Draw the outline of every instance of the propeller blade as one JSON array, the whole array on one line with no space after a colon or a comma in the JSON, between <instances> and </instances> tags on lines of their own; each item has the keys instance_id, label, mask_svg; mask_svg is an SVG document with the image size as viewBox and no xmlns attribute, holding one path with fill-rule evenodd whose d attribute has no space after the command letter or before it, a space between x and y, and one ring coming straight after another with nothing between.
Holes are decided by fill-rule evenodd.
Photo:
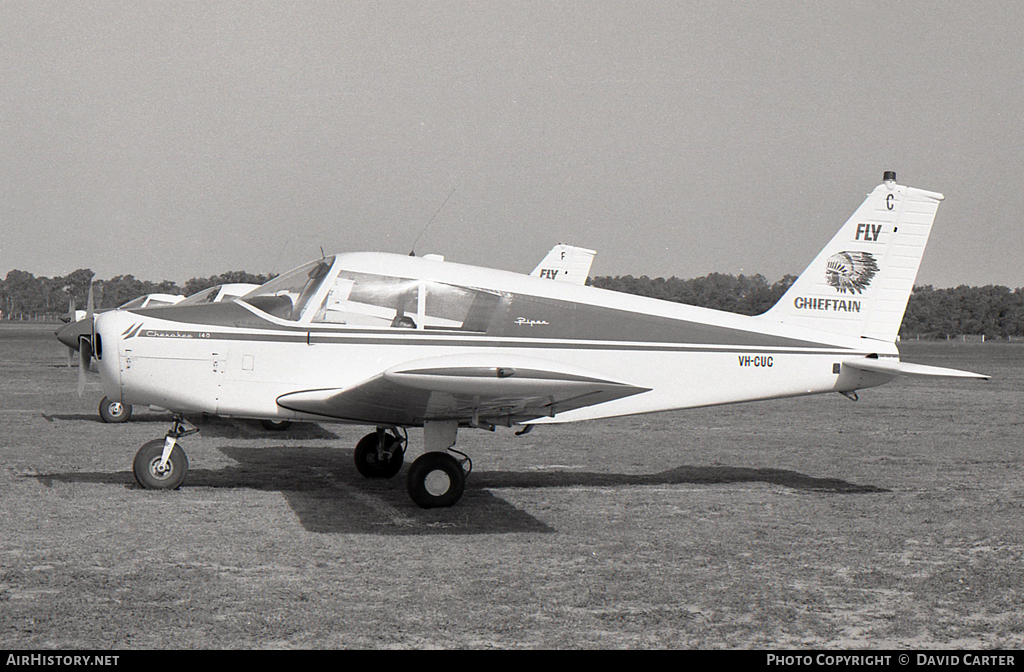
<instances>
[{"instance_id":1,"label":"propeller blade","mask_svg":"<svg viewBox=\"0 0 1024 672\"><path fill-rule=\"evenodd\" d=\"M77 391L79 398L83 396L86 385L86 377L91 363L92 353L91 340L87 337L83 336L80 340L79 355L79 366Z\"/></svg>"},{"instance_id":2,"label":"propeller blade","mask_svg":"<svg viewBox=\"0 0 1024 672\"><path fill-rule=\"evenodd\" d=\"M87 301L86 319L91 319L94 313L94 306L93 285L91 282L90 284Z\"/></svg>"},{"instance_id":3,"label":"propeller blade","mask_svg":"<svg viewBox=\"0 0 1024 672\"><path fill-rule=\"evenodd\" d=\"M80 358L78 375L77 392L80 398L83 396L86 385L86 365L84 352L80 349Z\"/></svg>"}]
</instances>

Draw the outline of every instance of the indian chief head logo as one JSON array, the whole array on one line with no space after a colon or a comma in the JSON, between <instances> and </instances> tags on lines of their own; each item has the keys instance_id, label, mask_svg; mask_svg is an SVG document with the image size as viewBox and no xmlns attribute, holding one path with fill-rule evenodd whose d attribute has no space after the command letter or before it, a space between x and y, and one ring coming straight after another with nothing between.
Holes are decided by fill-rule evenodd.
<instances>
[{"instance_id":1,"label":"indian chief head logo","mask_svg":"<svg viewBox=\"0 0 1024 672\"><path fill-rule=\"evenodd\" d=\"M826 279L829 285L833 287L840 293L853 293L860 294L870 283L878 271L879 267L875 258L872 254L865 252L857 252L843 251L833 255L827 260L826 269Z\"/></svg>"}]
</instances>

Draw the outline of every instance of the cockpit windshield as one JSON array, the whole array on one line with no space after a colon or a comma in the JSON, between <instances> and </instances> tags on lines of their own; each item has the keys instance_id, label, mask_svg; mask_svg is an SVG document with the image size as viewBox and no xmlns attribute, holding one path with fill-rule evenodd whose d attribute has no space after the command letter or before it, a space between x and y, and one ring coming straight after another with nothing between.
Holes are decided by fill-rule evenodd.
<instances>
[{"instance_id":1,"label":"cockpit windshield","mask_svg":"<svg viewBox=\"0 0 1024 672\"><path fill-rule=\"evenodd\" d=\"M296 321L300 320L308 302L316 295L334 262L334 257L332 256L303 265L264 284L238 299L264 312L282 319Z\"/></svg>"}]
</instances>

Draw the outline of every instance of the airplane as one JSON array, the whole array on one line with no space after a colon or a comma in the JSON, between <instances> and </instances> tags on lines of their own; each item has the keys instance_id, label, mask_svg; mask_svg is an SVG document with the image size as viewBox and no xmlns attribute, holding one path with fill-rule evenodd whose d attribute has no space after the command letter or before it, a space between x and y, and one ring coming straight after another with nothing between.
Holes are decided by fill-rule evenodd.
<instances>
[{"instance_id":1,"label":"airplane","mask_svg":"<svg viewBox=\"0 0 1024 672\"><path fill-rule=\"evenodd\" d=\"M186 298L182 296L159 293L153 293L140 296L118 307L125 309L132 308L155 307L165 305L172 305ZM92 298L92 286L90 283L88 304L91 305L86 310L76 309L74 297L69 298L69 311L59 317L60 321L66 323L75 323L84 320L86 316L96 312L91 308Z\"/></svg>"},{"instance_id":2,"label":"airplane","mask_svg":"<svg viewBox=\"0 0 1024 672\"><path fill-rule=\"evenodd\" d=\"M162 293L144 294L118 307L124 309L164 306L176 304L185 298L184 296L174 295ZM73 296L69 302L69 309L68 313L61 315L59 319L65 323L72 323L81 321L89 314L89 310L76 309ZM90 285L90 296L93 288Z\"/></svg>"},{"instance_id":3,"label":"airplane","mask_svg":"<svg viewBox=\"0 0 1024 672\"><path fill-rule=\"evenodd\" d=\"M413 503L424 508L453 506L461 498L473 462L454 447L459 429L512 427L518 436L542 425L833 392L857 399L857 391L883 384L902 374L988 379L984 374L902 362L895 341L942 194L896 184L894 172L886 171L882 181L774 306L761 316L746 316L426 257L367 252L343 253L309 262L266 283L234 302L171 308L115 310L95 319L95 356L106 396L123 403L157 406L174 413L165 437L147 442L135 454L132 473L144 489L177 489L185 480L189 464L180 440L199 431L184 415L206 413L227 417L349 423L375 427L354 446L355 467L366 478L392 478L400 472L409 443L408 428L423 428L423 453L407 469L406 486Z\"/></svg>"}]
</instances>

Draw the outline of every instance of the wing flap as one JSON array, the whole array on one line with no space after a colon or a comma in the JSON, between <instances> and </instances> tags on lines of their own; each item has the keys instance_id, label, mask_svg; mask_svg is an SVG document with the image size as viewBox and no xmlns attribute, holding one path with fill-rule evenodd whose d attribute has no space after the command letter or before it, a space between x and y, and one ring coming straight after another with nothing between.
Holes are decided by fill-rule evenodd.
<instances>
[{"instance_id":1,"label":"wing flap","mask_svg":"<svg viewBox=\"0 0 1024 672\"><path fill-rule=\"evenodd\" d=\"M345 420L372 424L417 425L427 420L457 420L463 424L506 424L519 423L644 392L650 389L607 379L595 374L552 361L503 355L474 355L445 356L414 361L395 366L368 380L347 388L327 388L297 391L278 397L278 405L292 410Z\"/></svg>"}]
</instances>

